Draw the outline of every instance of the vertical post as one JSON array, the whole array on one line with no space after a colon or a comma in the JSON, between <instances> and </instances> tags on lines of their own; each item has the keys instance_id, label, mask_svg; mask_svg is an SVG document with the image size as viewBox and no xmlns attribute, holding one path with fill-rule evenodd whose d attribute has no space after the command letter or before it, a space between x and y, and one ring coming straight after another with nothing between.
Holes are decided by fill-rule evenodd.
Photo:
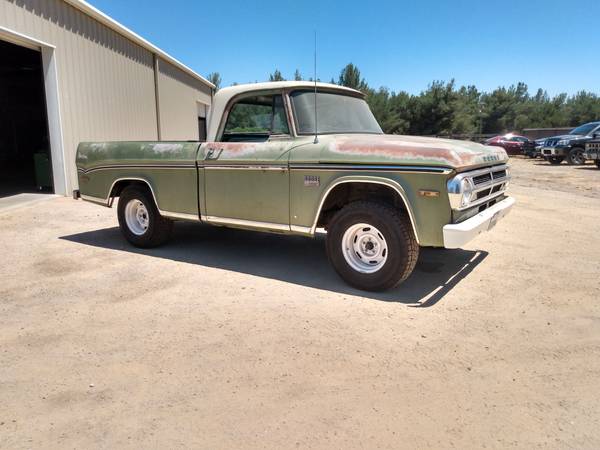
<instances>
[{"instance_id":1,"label":"vertical post","mask_svg":"<svg viewBox=\"0 0 600 450\"><path fill-rule=\"evenodd\" d=\"M65 159L63 133L61 119L57 65L56 61L55 48L46 46L40 46L42 59L42 63L46 101L47 115L53 177L54 194L67 195L71 186L70 180L68 176L67 163ZM68 166L74 168L74 160Z\"/></svg>"},{"instance_id":2,"label":"vertical post","mask_svg":"<svg viewBox=\"0 0 600 450\"><path fill-rule=\"evenodd\" d=\"M318 131L317 108L317 33L315 29L314 38L314 105L315 133L314 144L318 143Z\"/></svg>"},{"instance_id":3,"label":"vertical post","mask_svg":"<svg viewBox=\"0 0 600 450\"><path fill-rule=\"evenodd\" d=\"M157 55L153 53L154 78L155 100L156 113L157 127L157 140L160 141L162 140L161 126L160 113L160 105L159 82L159 60Z\"/></svg>"}]
</instances>

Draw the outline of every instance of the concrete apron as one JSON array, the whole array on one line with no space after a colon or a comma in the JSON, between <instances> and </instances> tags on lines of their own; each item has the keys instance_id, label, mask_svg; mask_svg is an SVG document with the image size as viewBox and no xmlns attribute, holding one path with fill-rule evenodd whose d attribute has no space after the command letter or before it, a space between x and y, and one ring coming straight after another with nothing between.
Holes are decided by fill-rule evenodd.
<instances>
[{"instance_id":1,"label":"concrete apron","mask_svg":"<svg viewBox=\"0 0 600 450\"><path fill-rule=\"evenodd\" d=\"M0 214L12 210L25 206L29 206L30 205L42 201L60 197L60 196L54 194L36 193L24 193L0 198Z\"/></svg>"}]
</instances>

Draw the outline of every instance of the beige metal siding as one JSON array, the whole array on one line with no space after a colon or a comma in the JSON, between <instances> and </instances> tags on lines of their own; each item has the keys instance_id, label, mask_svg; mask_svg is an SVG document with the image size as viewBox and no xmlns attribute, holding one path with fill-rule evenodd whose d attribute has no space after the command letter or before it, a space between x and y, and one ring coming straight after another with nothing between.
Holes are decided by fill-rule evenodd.
<instances>
[{"instance_id":1,"label":"beige metal siding","mask_svg":"<svg viewBox=\"0 0 600 450\"><path fill-rule=\"evenodd\" d=\"M162 140L198 140L198 102L209 106L211 102L211 92L209 87L164 60L159 59L158 64L159 69L158 75L161 135Z\"/></svg>"},{"instance_id":2,"label":"beige metal siding","mask_svg":"<svg viewBox=\"0 0 600 450\"><path fill-rule=\"evenodd\" d=\"M0 25L41 41L54 45L58 71L59 94L65 157L69 189L76 186L75 153L78 143L82 141L107 140L157 140L157 127L154 82L153 57L152 53L108 28L61 0L0 0Z\"/></svg>"}]
</instances>

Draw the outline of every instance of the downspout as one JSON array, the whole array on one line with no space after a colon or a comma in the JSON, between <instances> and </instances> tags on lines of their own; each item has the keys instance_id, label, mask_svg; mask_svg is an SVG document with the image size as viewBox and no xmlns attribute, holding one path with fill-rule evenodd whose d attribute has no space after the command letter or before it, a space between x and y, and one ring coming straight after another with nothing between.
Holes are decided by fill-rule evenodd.
<instances>
[{"instance_id":1,"label":"downspout","mask_svg":"<svg viewBox=\"0 0 600 450\"><path fill-rule=\"evenodd\" d=\"M162 140L161 131L160 108L159 82L159 59L157 54L153 54L154 78L155 102L156 111L157 129L157 140L160 141Z\"/></svg>"}]
</instances>

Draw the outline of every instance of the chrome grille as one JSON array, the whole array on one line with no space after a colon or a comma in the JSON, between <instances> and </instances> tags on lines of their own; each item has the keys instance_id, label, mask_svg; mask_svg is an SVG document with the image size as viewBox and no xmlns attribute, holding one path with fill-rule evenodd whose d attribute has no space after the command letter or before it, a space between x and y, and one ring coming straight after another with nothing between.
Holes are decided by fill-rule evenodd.
<instances>
[{"instance_id":1,"label":"chrome grille","mask_svg":"<svg viewBox=\"0 0 600 450\"><path fill-rule=\"evenodd\" d=\"M506 178L507 174L507 172L504 168L504 170L493 171L492 174L494 180L504 178Z\"/></svg>"},{"instance_id":2,"label":"chrome grille","mask_svg":"<svg viewBox=\"0 0 600 450\"><path fill-rule=\"evenodd\" d=\"M600 142L594 142L586 144L586 150L599 151L600 151Z\"/></svg>"},{"instance_id":3,"label":"chrome grille","mask_svg":"<svg viewBox=\"0 0 600 450\"><path fill-rule=\"evenodd\" d=\"M448 188L449 196L452 208L456 210L462 210L486 204L497 197L501 196L506 191L510 178L507 165L498 165L472 171L460 173L448 182ZM465 182L470 188L470 197L468 201L464 200L463 193L469 193L462 187Z\"/></svg>"},{"instance_id":4,"label":"chrome grille","mask_svg":"<svg viewBox=\"0 0 600 450\"><path fill-rule=\"evenodd\" d=\"M490 182L492 180L492 176L490 172L485 174L474 177L473 178L473 182L475 186Z\"/></svg>"}]
</instances>

